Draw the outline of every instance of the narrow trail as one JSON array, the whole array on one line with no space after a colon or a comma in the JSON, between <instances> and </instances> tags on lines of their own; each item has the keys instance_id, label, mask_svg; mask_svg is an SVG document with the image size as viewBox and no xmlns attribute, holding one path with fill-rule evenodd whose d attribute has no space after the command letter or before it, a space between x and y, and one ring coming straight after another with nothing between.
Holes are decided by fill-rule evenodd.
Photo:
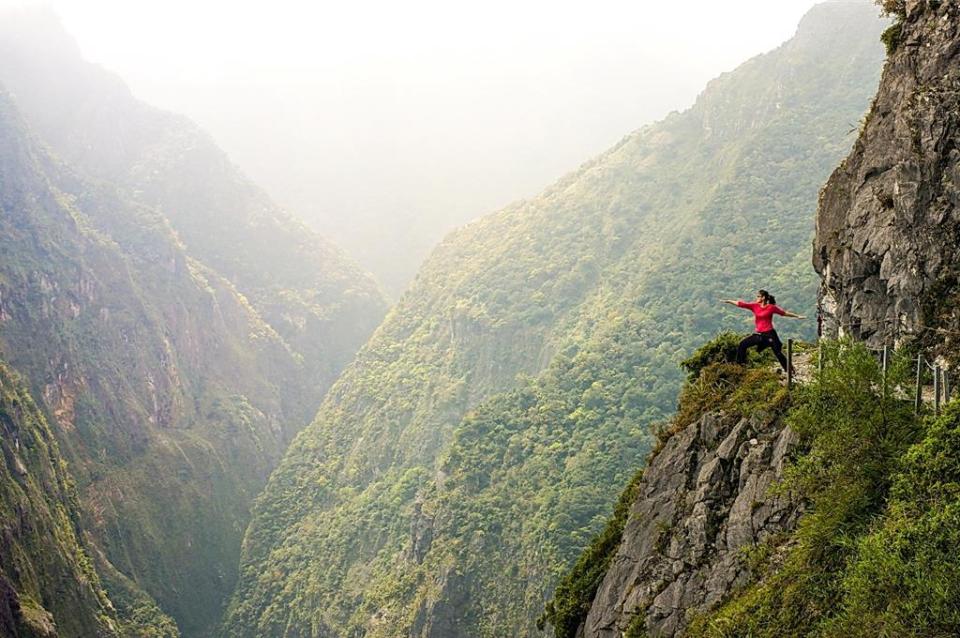
<instances>
[{"instance_id":1,"label":"narrow trail","mask_svg":"<svg viewBox=\"0 0 960 638\"><path fill-rule=\"evenodd\" d=\"M813 381L816 373L815 356L818 350L811 344L795 344L792 362L794 368L793 383L803 385ZM935 388L932 381L921 386L921 400L924 405L935 405ZM898 386L895 391L904 400L915 400L916 385L911 383L907 386ZM945 389L941 387L941 406L948 400ZM783 374L782 381L783 386L787 384L787 377ZM952 395L954 388L952 384L949 389ZM773 368L779 371L779 366L775 364Z\"/></svg>"}]
</instances>

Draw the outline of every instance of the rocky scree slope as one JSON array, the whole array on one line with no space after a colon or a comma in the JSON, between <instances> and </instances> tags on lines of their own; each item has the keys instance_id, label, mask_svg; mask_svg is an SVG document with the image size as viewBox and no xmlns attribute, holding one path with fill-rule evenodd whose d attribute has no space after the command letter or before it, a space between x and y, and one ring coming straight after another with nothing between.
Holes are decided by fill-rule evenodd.
<instances>
[{"instance_id":1,"label":"rocky scree slope","mask_svg":"<svg viewBox=\"0 0 960 638\"><path fill-rule=\"evenodd\" d=\"M0 91L0 355L21 374L44 413L79 488L81 518L76 528L90 534L90 553L123 621L138 617L164 636L177 632L151 601L152 596L189 636L200 634L217 616L234 583L241 536L249 516L249 505L284 450L290 423L303 423L314 408L301 361L230 283L189 256L163 216L130 200L112 185L87 181L48 153L28 129L9 95ZM31 557L40 564L47 559L40 553Z\"/></svg>"},{"instance_id":2,"label":"rocky scree slope","mask_svg":"<svg viewBox=\"0 0 960 638\"><path fill-rule=\"evenodd\" d=\"M960 162L960 46L960 6L955 2L909 1L890 4L899 13L897 25L889 32L891 51L878 92L852 153L832 175L822 193L817 219L814 265L823 278L822 302L835 328L876 345L917 337L930 346L940 345L956 361L956 339L960 332Z\"/></svg>"},{"instance_id":3,"label":"rocky scree slope","mask_svg":"<svg viewBox=\"0 0 960 638\"><path fill-rule=\"evenodd\" d=\"M819 5L805 18L794 40L711 83L693 108L639 131L532 200L518 203L453 233L434 251L413 285L328 395L313 424L297 437L259 500L244 542L241 579L222 630L230 636L537 636L536 621L555 583L605 521L607 504L644 459L650 425L673 411L681 377L678 360L722 327L747 325L716 305L715 299L762 286L787 292L781 302L803 313L817 282L809 267L810 216L820 185L850 146L850 125L861 117L874 93L883 57L877 8L866 1Z\"/></svg>"}]
</instances>

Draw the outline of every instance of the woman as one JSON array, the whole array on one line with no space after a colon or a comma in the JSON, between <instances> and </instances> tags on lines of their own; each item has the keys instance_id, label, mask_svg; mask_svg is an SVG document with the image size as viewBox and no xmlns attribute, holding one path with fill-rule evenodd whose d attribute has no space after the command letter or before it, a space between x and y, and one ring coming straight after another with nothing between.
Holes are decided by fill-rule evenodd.
<instances>
[{"instance_id":1,"label":"woman","mask_svg":"<svg viewBox=\"0 0 960 638\"><path fill-rule=\"evenodd\" d=\"M790 318L805 319L805 317L786 311L775 304L775 298L765 290L759 290L755 302L747 302L740 300L720 300L724 303L751 310L755 317L756 332L742 340L738 346L737 359L738 364L745 364L747 351L751 347L756 346L759 352L768 347L772 348L776 357L785 372L788 365L785 357L782 352L782 344L773 325L773 315L779 315Z\"/></svg>"}]
</instances>

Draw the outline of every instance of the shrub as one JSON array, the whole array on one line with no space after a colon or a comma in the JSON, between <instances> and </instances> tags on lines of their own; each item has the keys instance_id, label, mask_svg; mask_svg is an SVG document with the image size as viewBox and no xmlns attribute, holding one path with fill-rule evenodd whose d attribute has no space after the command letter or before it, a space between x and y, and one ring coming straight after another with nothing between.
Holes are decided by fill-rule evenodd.
<instances>
[{"instance_id":1,"label":"shrub","mask_svg":"<svg viewBox=\"0 0 960 638\"><path fill-rule=\"evenodd\" d=\"M691 382L697 379L704 368L713 363L735 363L738 346L742 337L734 333L726 331L720 333L714 338L701 346L689 357L681 362L681 366L688 374L687 380Z\"/></svg>"},{"instance_id":2,"label":"shrub","mask_svg":"<svg viewBox=\"0 0 960 638\"><path fill-rule=\"evenodd\" d=\"M960 531L960 405L953 403L946 409L944 415L931 423L923 441L913 446L903 457L900 471L894 479L889 503L881 521L857 543L855 556L845 572L842 587L845 597L842 612L832 626L837 633L853 637L880 636L924 637L955 636L960 634Z\"/></svg>"},{"instance_id":3,"label":"shrub","mask_svg":"<svg viewBox=\"0 0 960 638\"><path fill-rule=\"evenodd\" d=\"M702 370L711 364L720 363L735 363L738 347L743 336L729 331L724 331L698 348L691 356L682 361L680 365L687 373L687 380L692 383L699 377ZM766 350L761 353L752 348L748 354L748 365L771 365L775 360L770 349Z\"/></svg>"},{"instance_id":4,"label":"shrub","mask_svg":"<svg viewBox=\"0 0 960 638\"><path fill-rule=\"evenodd\" d=\"M905 18L906 14L906 4L905 0L877 0L877 4L881 6L882 10L887 14L892 16L896 16L900 18Z\"/></svg>"},{"instance_id":5,"label":"shrub","mask_svg":"<svg viewBox=\"0 0 960 638\"><path fill-rule=\"evenodd\" d=\"M778 376L768 367L747 367L735 364L715 363L707 366L701 371L695 381L686 383L680 394L676 414L667 435L681 430L707 413L720 410L730 416L749 416L773 412L784 404L788 395Z\"/></svg>"},{"instance_id":6,"label":"shrub","mask_svg":"<svg viewBox=\"0 0 960 638\"><path fill-rule=\"evenodd\" d=\"M903 26L903 22L897 21L890 25L881 35L881 40L885 47L887 55L891 55L895 52L902 42Z\"/></svg>"},{"instance_id":7,"label":"shrub","mask_svg":"<svg viewBox=\"0 0 960 638\"><path fill-rule=\"evenodd\" d=\"M902 41L903 25L906 18L906 4L905 0L878 0L877 2L886 14L895 18L894 23L884 31L881 36L881 40L885 45L887 54L890 55L896 51Z\"/></svg>"}]
</instances>

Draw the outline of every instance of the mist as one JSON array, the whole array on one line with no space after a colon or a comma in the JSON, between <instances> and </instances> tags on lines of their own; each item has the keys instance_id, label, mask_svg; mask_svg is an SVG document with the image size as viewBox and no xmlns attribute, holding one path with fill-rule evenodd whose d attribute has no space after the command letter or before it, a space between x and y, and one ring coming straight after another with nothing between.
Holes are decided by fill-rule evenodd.
<instances>
[{"instance_id":1,"label":"mist","mask_svg":"<svg viewBox=\"0 0 960 638\"><path fill-rule=\"evenodd\" d=\"M786 40L814 0L660 3L485 3L481 6L424 1L398 5L382 2L338 4L188 2L146 3L52 1L51 5L88 59L118 74L144 102L188 115L211 133L236 164L283 206L342 247L375 275L393 298L404 289L433 245L454 227L538 191L633 130L690 105L707 80Z\"/></svg>"}]
</instances>

